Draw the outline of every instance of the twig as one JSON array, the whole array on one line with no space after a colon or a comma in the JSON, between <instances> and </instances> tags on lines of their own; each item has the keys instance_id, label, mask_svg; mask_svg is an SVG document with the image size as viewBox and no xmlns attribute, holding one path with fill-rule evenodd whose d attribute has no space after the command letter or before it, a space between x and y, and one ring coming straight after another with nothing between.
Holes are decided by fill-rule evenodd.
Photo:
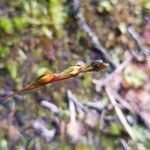
<instances>
[{"instance_id":1,"label":"twig","mask_svg":"<svg viewBox=\"0 0 150 150\"><path fill-rule=\"evenodd\" d=\"M37 133L41 136L47 141L45 142L50 142L54 137L56 133L56 129L54 128L50 130L49 130L45 127L45 123L41 120L36 120L32 123L32 127L36 133Z\"/></svg>"},{"instance_id":2,"label":"twig","mask_svg":"<svg viewBox=\"0 0 150 150\"><path fill-rule=\"evenodd\" d=\"M124 139L120 139L120 143L121 143L124 149L125 150L131 150L128 144Z\"/></svg>"},{"instance_id":3,"label":"twig","mask_svg":"<svg viewBox=\"0 0 150 150\"><path fill-rule=\"evenodd\" d=\"M102 111L107 105L107 102L106 101L102 101L90 102L89 101L81 103L85 106L98 111Z\"/></svg>"},{"instance_id":4,"label":"twig","mask_svg":"<svg viewBox=\"0 0 150 150\"><path fill-rule=\"evenodd\" d=\"M67 94L68 98L69 99L74 102L75 106L80 109L84 112L85 112L85 113L89 111L88 107L89 108L93 109L97 111L103 111L101 110L105 108L104 107L107 105L107 101L106 103L104 102L84 102L80 103L76 97L75 94L74 96L70 90L67 90Z\"/></svg>"},{"instance_id":5,"label":"twig","mask_svg":"<svg viewBox=\"0 0 150 150\"><path fill-rule=\"evenodd\" d=\"M75 104L74 103L70 98L69 100L69 104L70 118L70 122L74 122L72 123L76 122L76 117L77 113L76 115Z\"/></svg>"},{"instance_id":6,"label":"twig","mask_svg":"<svg viewBox=\"0 0 150 150\"><path fill-rule=\"evenodd\" d=\"M76 106L76 107L81 109L82 111L87 112L87 109L77 100L76 96L72 94L71 90L67 90L67 96L70 102L71 100Z\"/></svg>"},{"instance_id":7,"label":"twig","mask_svg":"<svg viewBox=\"0 0 150 150\"><path fill-rule=\"evenodd\" d=\"M136 31L135 30L133 26L129 26L127 29L127 30L129 34L135 42L140 53L143 54L149 54L149 49L147 47L143 46L142 42L141 41L140 37Z\"/></svg>"},{"instance_id":8,"label":"twig","mask_svg":"<svg viewBox=\"0 0 150 150\"><path fill-rule=\"evenodd\" d=\"M82 126L79 120L77 120L77 116L76 107L74 101L71 99L73 99L72 96L74 97L71 92L72 91L68 91L69 96L68 99L69 103L70 119L69 123L67 125L66 132L68 136L69 136L71 140L70 141L73 145L80 141L81 140L82 132L81 134L82 128Z\"/></svg>"},{"instance_id":9,"label":"twig","mask_svg":"<svg viewBox=\"0 0 150 150\"><path fill-rule=\"evenodd\" d=\"M132 139L132 140L136 140L136 137L134 132L131 127L128 123L123 113L119 107L112 92L111 87L110 89L107 85L105 88L105 89L110 101L112 104L117 114L119 119L120 119L120 121L127 132Z\"/></svg>"},{"instance_id":10,"label":"twig","mask_svg":"<svg viewBox=\"0 0 150 150\"><path fill-rule=\"evenodd\" d=\"M128 32L132 38L135 42L140 52L141 51L143 50L143 47L139 39L139 35L136 33L133 27L134 26L129 26L127 29Z\"/></svg>"},{"instance_id":11,"label":"twig","mask_svg":"<svg viewBox=\"0 0 150 150\"><path fill-rule=\"evenodd\" d=\"M41 106L42 106L52 112L57 115L59 114L59 110L57 106L47 101L43 100L42 102L41 100Z\"/></svg>"},{"instance_id":12,"label":"twig","mask_svg":"<svg viewBox=\"0 0 150 150\"><path fill-rule=\"evenodd\" d=\"M108 52L108 51L102 44L99 40L97 36L92 30L85 20L85 18L83 14L80 9L80 1L78 0L72 0L72 5L75 17L78 19L80 25L84 31L89 37L91 41L91 42L95 48L99 51L104 59L109 62L112 67L112 69L115 69L116 67L115 63L113 62L109 53Z\"/></svg>"},{"instance_id":13,"label":"twig","mask_svg":"<svg viewBox=\"0 0 150 150\"><path fill-rule=\"evenodd\" d=\"M99 127L101 131L102 131L104 127L104 122L105 124L104 120L107 110L105 109L103 109L100 117L100 126Z\"/></svg>"},{"instance_id":14,"label":"twig","mask_svg":"<svg viewBox=\"0 0 150 150\"><path fill-rule=\"evenodd\" d=\"M114 95L114 96L119 102L119 103L130 111L132 112L136 112L134 110L134 108L132 108L128 102L121 97L121 95L119 95L116 91L112 91Z\"/></svg>"}]
</instances>

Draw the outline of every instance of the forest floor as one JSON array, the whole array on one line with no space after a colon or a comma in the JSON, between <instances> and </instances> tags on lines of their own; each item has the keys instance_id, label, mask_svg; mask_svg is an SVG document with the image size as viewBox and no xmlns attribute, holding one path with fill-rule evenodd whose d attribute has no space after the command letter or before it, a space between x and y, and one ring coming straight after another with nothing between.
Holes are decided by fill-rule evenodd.
<instances>
[{"instance_id":1,"label":"forest floor","mask_svg":"<svg viewBox=\"0 0 150 150\"><path fill-rule=\"evenodd\" d=\"M103 71L84 74L79 75L78 77L58 82L52 84L30 92L15 96L7 100L3 99L0 103L0 150L14 149L57 150L67 150L72 149L76 150L80 149L87 150L150 150L150 4L149 0L69 0L28 0L1 0L0 4L0 96L5 96L24 87L35 78L46 72L60 72L67 68L75 65L79 63L86 63L94 60L101 59L105 62L109 63L109 68Z\"/></svg>"}]
</instances>

